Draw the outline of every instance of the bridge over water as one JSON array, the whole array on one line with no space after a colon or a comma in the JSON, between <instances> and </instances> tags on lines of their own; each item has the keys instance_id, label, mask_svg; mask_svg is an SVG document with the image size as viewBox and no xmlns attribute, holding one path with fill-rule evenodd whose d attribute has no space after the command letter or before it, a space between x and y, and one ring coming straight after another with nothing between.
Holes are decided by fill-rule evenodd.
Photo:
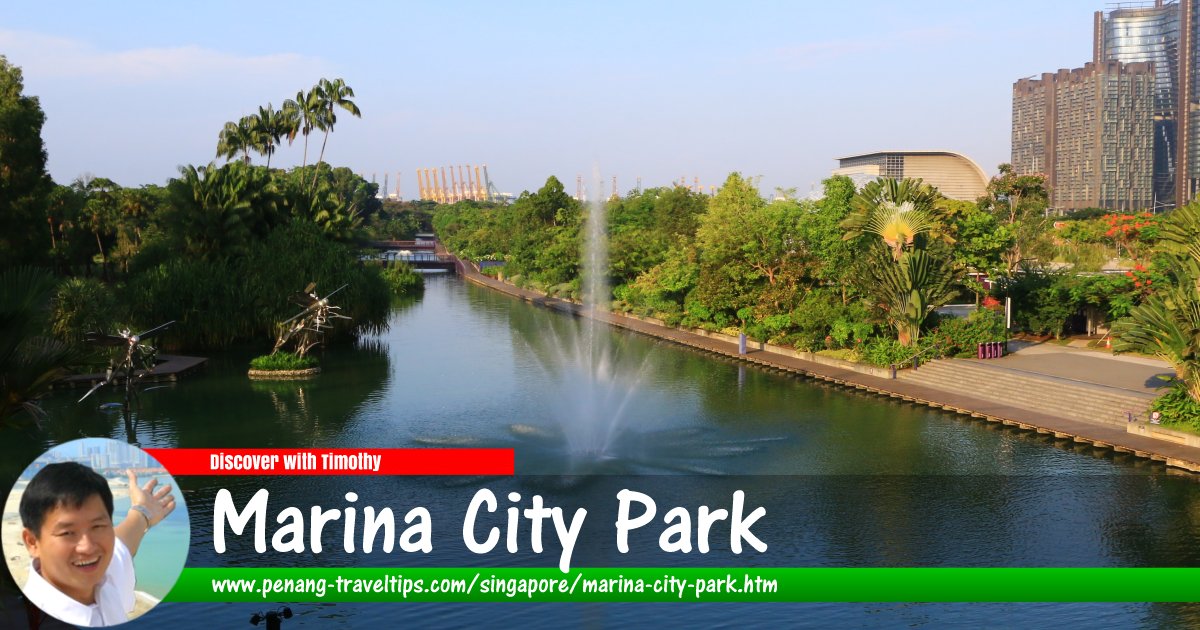
<instances>
[{"instance_id":1,"label":"bridge over water","mask_svg":"<svg viewBox=\"0 0 1200 630\"><path fill-rule=\"evenodd\" d=\"M414 269L433 270L441 270L461 274L461 268L462 262L455 256L447 252L439 242L426 240L416 241L392 241L373 241L366 244L370 248L379 252L371 258L385 264L394 261L404 262Z\"/></svg>"}]
</instances>

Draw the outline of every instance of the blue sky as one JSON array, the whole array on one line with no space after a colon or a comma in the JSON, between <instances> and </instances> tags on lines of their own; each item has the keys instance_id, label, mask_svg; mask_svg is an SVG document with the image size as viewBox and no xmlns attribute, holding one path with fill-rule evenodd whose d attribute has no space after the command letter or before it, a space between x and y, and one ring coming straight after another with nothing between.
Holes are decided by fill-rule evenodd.
<instances>
[{"instance_id":1,"label":"blue sky","mask_svg":"<svg viewBox=\"0 0 1200 630\"><path fill-rule=\"evenodd\" d=\"M1089 62L1093 11L1105 8L1099 1L859 2L541 2L379 3L156 2L0 3L0 53L24 70L26 93L38 96L48 119L44 131L51 175L63 184L87 172L129 186L164 182L182 165L212 161L221 125L310 88L320 77L341 77L354 89L363 119L339 116L325 159L381 181L401 171L403 197L416 196L416 168L485 163L501 191L536 189L553 173L574 193L575 177L600 172L607 188L613 175L624 192L641 176L643 186L666 185L682 177L717 186L731 170L761 177L761 190L796 187L804 194L836 167L835 157L877 149L947 149L965 153L990 173L1010 155L1011 83L1023 77ZM271 165L300 164L302 142L278 152ZM319 149L320 136L310 139L309 162Z\"/></svg>"}]
</instances>

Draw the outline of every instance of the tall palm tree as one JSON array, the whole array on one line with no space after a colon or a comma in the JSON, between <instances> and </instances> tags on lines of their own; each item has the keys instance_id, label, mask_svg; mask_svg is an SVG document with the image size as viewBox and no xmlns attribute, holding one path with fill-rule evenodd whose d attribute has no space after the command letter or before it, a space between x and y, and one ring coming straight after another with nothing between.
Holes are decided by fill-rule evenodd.
<instances>
[{"instance_id":1,"label":"tall palm tree","mask_svg":"<svg viewBox=\"0 0 1200 630\"><path fill-rule=\"evenodd\" d=\"M332 81L323 78L318 85L322 96L322 103L325 109L324 118L325 125L323 129L325 134L318 163L323 160L323 156L329 133L333 131L337 120L336 109L340 108L345 110L355 117L361 117L361 112L358 107L350 98L355 96L353 89L346 85L343 79L339 78Z\"/></svg>"},{"instance_id":2,"label":"tall palm tree","mask_svg":"<svg viewBox=\"0 0 1200 630\"><path fill-rule=\"evenodd\" d=\"M290 99L284 102L283 109L291 112L299 132L304 136L304 148L302 168L307 165L308 136L315 129L324 129L324 110L319 84L307 92L302 90L298 91L294 100ZM296 132L292 131L291 136L293 139Z\"/></svg>"},{"instance_id":3,"label":"tall palm tree","mask_svg":"<svg viewBox=\"0 0 1200 630\"><path fill-rule=\"evenodd\" d=\"M237 123L227 122L219 135L216 156L231 159L239 153L243 155L244 163L250 164L250 150L262 145L256 126L255 116L244 116Z\"/></svg>"},{"instance_id":4,"label":"tall palm tree","mask_svg":"<svg viewBox=\"0 0 1200 630\"><path fill-rule=\"evenodd\" d=\"M294 101L287 99L282 105L277 117L278 128L282 133L282 138L286 138L289 148L300 131L300 115L298 110Z\"/></svg>"},{"instance_id":5,"label":"tall palm tree","mask_svg":"<svg viewBox=\"0 0 1200 630\"><path fill-rule=\"evenodd\" d=\"M252 119L252 128L254 139L256 143L255 149L266 157L266 166L269 168L272 155L279 144L285 136L294 137L294 133L290 131L288 118L289 114L282 110L276 111L270 103L265 107L260 106L257 114Z\"/></svg>"},{"instance_id":6,"label":"tall palm tree","mask_svg":"<svg viewBox=\"0 0 1200 630\"><path fill-rule=\"evenodd\" d=\"M322 117L324 136L317 166L323 161L323 156L329 134L333 130L337 120L336 109L340 107L356 117L361 117L361 112L358 107L350 98L355 96L353 89L346 85L343 79L339 78L332 81L322 78L316 87L320 95L320 101L323 110ZM315 187L317 173L314 172L313 186Z\"/></svg>"}]
</instances>

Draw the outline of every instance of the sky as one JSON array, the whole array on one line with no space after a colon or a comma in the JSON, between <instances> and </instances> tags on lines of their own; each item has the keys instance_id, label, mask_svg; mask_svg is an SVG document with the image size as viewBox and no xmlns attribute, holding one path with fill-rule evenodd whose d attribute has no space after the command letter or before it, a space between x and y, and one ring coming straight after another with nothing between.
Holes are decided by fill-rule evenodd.
<instances>
[{"instance_id":1,"label":"sky","mask_svg":"<svg viewBox=\"0 0 1200 630\"><path fill-rule=\"evenodd\" d=\"M876 150L950 150L965 154L990 174L1010 158L1011 88L1016 79L1081 65L1091 59L1092 13L1106 7L1097 0L777 2L352 2L10 2L0 3L0 53L23 70L26 94L37 96L48 119L43 130L50 175L61 184L85 175L107 177L125 186L166 183L182 165L209 163L222 125L309 89L321 78L342 78L354 91L362 119L340 113L324 159L382 183L385 172L406 200L417 195L417 168L487 163L490 177L502 192L536 190L553 174L574 194L577 175L596 188L597 173L607 194L615 175L619 191L698 179L702 187L718 185L733 171L757 178L764 195L781 187L807 194L837 166L836 158ZM299 165L303 158L302 138L272 157L272 166ZM310 135L307 161L314 162L323 137Z\"/></svg>"}]
</instances>

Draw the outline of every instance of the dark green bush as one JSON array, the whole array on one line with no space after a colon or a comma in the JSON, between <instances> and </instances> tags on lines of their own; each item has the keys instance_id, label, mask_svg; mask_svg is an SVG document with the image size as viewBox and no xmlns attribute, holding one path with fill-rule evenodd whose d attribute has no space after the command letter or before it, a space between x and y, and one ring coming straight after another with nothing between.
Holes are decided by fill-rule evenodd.
<instances>
[{"instance_id":1,"label":"dark green bush","mask_svg":"<svg viewBox=\"0 0 1200 630\"><path fill-rule=\"evenodd\" d=\"M935 329L922 337L922 345L936 345L937 349L930 353L938 357L975 357L980 343L1005 341L1007 337L1004 327L1004 317L1002 313L986 309L979 309L965 318L949 317L942 318Z\"/></svg>"},{"instance_id":2,"label":"dark green bush","mask_svg":"<svg viewBox=\"0 0 1200 630\"><path fill-rule=\"evenodd\" d=\"M1150 407L1150 411L1158 411L1161 415L1161 424L1196 432L1200 432L1200 404L1190 397L1185 389L1179 381L1173 381L1168 391L1153 401Z\"/></svg>"},{"instance_id":3,"label":"dark green bush","mask_svg":"<svg viewBox=\"0 0 1200 630\"><path fill-rule=\"evenodd\" d=\"M863 361L872 365L884 367L907 360L920 351L919 349L902 345L897 340L883 337L872 337L858 348L859 355Z\"/></svg>"},{"instance_id":4,"label":"dark green bush","mask_svg":"<svg viewBox=\"0 0 1200 630\"><path fill-rule=\"evenodd\" d=\"M68 279L62 282L55 291L52 303L51 323L51 331L56 338L73 345L82 343L86 332L98 332L110 334L115 332L115 322L122 317L111 289L99 280L94 278L77 277Z\"/></svg>"},{"instance_id":5,"label":"dark green bush","mask_svg":"<svg viewBox=\"0 0 1200 630\"><path fill-rule=\"evenodd\" d=\"M403 262L392 262L386 266L382 272L382 276L390 288L393 294L399 296L416 295L424 290L424 276Z\"/></svg>"},{"instance_id":6,"label":"dark green bush","mask_svg":"<svg viewBox=\"0 0 1200 630\"><path fill-rule=\"evenodd\" d=\"M300 308L287 299L311 282L317 282L316 292L323 296L346 284L331 301L342 308L339 312L351 320L336 320L332 335L377 331L386 327L391 295L378 267L364 265L349 247L326 238L318 226L298 220L275 230L263 241L253 243L245 256L223 256L208 260L197 258L176 258L135 276L128 282L127 301L138 306L134 313L138 326L150 326L172 320L179 322L162 337L167 347L220 347L236 341L275 338L277 323L296 314Z\"/></svg>"}]
</instances>

